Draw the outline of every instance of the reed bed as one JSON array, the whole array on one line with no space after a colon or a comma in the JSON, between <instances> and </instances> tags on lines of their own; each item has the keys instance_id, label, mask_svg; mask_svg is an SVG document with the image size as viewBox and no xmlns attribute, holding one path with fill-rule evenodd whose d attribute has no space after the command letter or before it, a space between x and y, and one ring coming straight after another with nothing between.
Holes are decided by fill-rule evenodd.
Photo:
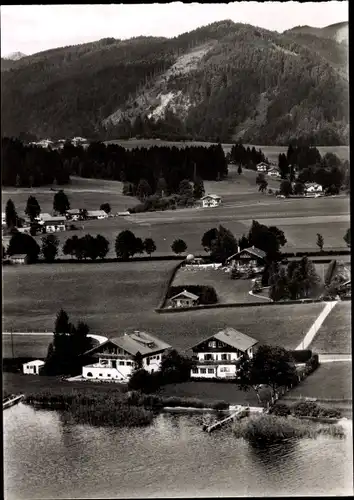
<instances>
[{"instance_id":1,"label":"reed bed","mask_svg":"<svg viewBox=\"0 0 354 500\"><path fill-rule=\"evenodd\" d=\"M272 443L293 438L310 438L314 439L321 435L332 436L330 437L341 438L345 437L344 429L340 426L336 425L325 425L302 420L292 417L279 417L272 415L261 415L263 416L253 417L235 422L233 425L233 432L237 438L243 438L250 442L267 442Z\"/></svg>"}]
</instances>

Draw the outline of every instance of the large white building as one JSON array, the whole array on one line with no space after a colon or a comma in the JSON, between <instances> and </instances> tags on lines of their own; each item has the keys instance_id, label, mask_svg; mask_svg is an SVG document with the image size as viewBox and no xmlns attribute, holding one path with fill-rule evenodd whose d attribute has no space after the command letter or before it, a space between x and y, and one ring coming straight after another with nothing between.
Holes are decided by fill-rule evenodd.
<instances>
[{"instance_id":1,"label":"large white building","mask_svg":"<svg viewBox=\"0 0 354 500\"><path fill-rule=\"evenodd\" d=\"M108 339L107 341L85 353L85 357L93 359L93 363L83 366L82 371L82 376L86 379L113 380L125 382L128 380L135 368L135 360L138 353L140 353L142 360L142 367L151 373L159 370L161 364L162 356L171 346L163 341L146 332L138 331L131 333L127 333L120 337Z\"/></svg>"},{"instance_id":2,"label":"large white building","mask_svg":"<svg viewBox=\"0 0 354 500\"><path fill-rule=\"evenodd\" d=\"M214 335L204 340L192 347L193 357L196 362L196 366L191 371L191 378L223 379L234 378L237 372L237 368L242 356L246 354L252 359L258 341L232 328L225 328Z\"/></svg>"}]
</instances>

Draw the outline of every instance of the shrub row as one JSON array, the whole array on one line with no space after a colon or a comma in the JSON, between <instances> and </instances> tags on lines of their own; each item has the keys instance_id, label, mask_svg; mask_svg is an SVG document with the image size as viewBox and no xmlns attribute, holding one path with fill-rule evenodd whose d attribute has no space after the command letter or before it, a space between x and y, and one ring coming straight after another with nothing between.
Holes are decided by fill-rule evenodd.
<instances>
[{"instance_id":1,"label":"shrub row","mask_svg":"<svg viewBox=\"0 0 354 500\"><path fill-rule=\"evenodd\" d=\"M287 252L281 253L282 257L302 257L306 256L308 257L317 256L321 256L342 255L349 255L351 254L350 250L338 250L332 249L334 250L313 251L305 251L291 252Z\"/></svg>"},{"instance_id":2,"label":"shrub row","mask_svg":"<svg viewBox=\"0 0 354 500\"><path fill-rule=\"evenodd\" d=\"M289 405L282 403L278 403L271 408L270 413L279 416L285 416L292 415L298 417L341 418L342 414L340 409L332 408L325 408L321 406L315 402L305 401L301 401L294 404Z\"/></svg>"}]
</instances>

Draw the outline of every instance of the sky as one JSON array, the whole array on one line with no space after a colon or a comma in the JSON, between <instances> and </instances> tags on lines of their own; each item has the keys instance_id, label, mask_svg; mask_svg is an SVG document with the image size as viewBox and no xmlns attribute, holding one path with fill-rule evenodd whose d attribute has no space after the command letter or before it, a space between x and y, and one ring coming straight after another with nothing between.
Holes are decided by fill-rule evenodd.
<instances>
[{"instance_id":1,"label":"sky","mask_svg":"<svg viewBox=\"0 0 354 500\"><path fill-rule=\"evenodd\" d=\"M236 2L225 4L184 4L180 2L165 4L141 4L79 5L21 5L1 6L1 55L5 56L13 52L20 51L27 55L53 48L89 42L109 37L124 39L144 35L172 37L216 21L230 19L236 22L245 23L280 32L301 25L310 25L316 27L322 27L339 22L348 21L348 1L317 2L300 3L296 2Z\"/></svg>"}]
</instances>

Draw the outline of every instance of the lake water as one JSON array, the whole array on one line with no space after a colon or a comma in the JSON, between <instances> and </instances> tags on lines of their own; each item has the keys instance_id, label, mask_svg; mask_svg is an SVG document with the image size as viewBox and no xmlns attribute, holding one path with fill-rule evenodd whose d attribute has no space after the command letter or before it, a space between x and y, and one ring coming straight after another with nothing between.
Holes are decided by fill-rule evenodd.
<instances>
[{"instance_id":1,"label":"lake water","mask_svg":"<svg viewBox=\"0 0 354 500\"><path fill-rule=\"evenodd\" d=\"M150 427L133 429L101 428L63 423L59 411L36 410L21 403L3 412L4 432L4 479L6 500L80 498L174 497L316 495L353 495L352 421L343 422L349 436L344 440L322 437L315 440L307 439L262 449L254 448L244 441L234 438L229 428L209 434L202 432L200 424L201 416L160 414Z\"/></svg>"}]
</instances>

